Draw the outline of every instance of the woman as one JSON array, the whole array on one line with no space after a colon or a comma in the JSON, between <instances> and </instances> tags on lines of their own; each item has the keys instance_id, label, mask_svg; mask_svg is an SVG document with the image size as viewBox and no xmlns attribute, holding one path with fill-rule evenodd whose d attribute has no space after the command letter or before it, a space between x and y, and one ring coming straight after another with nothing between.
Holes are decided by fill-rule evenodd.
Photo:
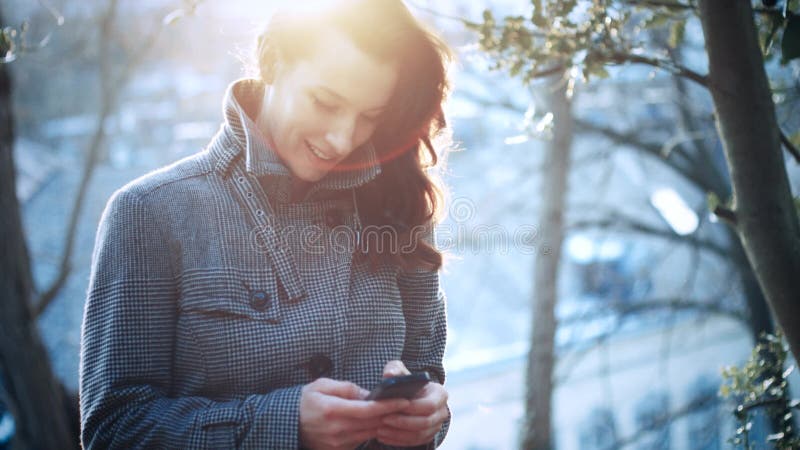
<instances>
[{"instance_id":1,"label":"woman","mask_svg":"<svg viewBox=\"0 0 800 450\"><path fill-rule=\"evenodd\" d=\"M320 449L437 446L445 435L449 419L442 361L446 330L444 298L436 275L443 259L433 245L432 226L441 203L438 190L424 170L437 162L432 139L445 127L441 106L446 88L447 47L420 26L400 0L341 1L323 12L276 15L258 42L259 79L240 80L230 86L224 105L225 122L206 150L128 184L113 195L99 224L83 327L80 376L81 438L85 448L299 448ZM422 370L430 372L432 381L413 399L366 401L365 396L382 378Z\"/></svg>"}]
</instances>

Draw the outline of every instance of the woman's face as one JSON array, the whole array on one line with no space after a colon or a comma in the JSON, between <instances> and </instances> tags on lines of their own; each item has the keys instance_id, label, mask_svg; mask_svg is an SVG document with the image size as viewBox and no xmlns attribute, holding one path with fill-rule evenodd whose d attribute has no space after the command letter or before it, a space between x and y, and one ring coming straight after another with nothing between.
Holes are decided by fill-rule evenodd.
<instances>
[{"instance_id":1,"label":"woman's face","mask_svg":"<svg viewBox=\"0 0 800 450\"><path fill-rule=\"evenodd\" d=\"M305 181L314 182L322 178L341 161L370 138L376 127L378 118L389 102L398 78L398 70L395 65L379 61L362 51L342 31L328 30L320 33L319 44L308 56L300 58L288 65L279 65L270 88L266 89L258 123L274 150L295 176Z\"/></svg>"}]
</instances>

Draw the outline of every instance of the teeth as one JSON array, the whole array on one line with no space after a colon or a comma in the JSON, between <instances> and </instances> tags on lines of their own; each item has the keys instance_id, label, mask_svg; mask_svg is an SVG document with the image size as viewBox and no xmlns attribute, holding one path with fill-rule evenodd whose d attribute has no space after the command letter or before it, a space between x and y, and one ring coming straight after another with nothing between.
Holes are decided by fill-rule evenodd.
<instances>
[{"instance_id":1,"label":"teeth","mask_svg":"<svg viewBox=\"0 0 800 450\"><path fill-rule=\"evenodd\" d=\"M325 160L330 160L334 158L330 157L329 157L321 153L317 148L310 144L307 144L310 150L319 158Z\"/></svg>"}]
</instances>

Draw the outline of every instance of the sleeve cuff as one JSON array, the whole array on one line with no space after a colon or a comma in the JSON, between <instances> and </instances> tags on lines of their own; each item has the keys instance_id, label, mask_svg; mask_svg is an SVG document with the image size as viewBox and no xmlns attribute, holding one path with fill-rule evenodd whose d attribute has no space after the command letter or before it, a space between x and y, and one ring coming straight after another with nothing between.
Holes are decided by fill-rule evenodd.
<instances>
[{"instance_id":1,"label":"sleeve cuff","mask_svg":"<svg viewBox=\"0 0 800 450\"><path fill-rule=\"evenodd\" d=\"M252 396L246 401L253 402L254 407L251 427L249 431L241 442L243 448L288 449L299 449L299 408L302 386L298 385L273 391L265 395Z\"/></svg>"}]
</instances>

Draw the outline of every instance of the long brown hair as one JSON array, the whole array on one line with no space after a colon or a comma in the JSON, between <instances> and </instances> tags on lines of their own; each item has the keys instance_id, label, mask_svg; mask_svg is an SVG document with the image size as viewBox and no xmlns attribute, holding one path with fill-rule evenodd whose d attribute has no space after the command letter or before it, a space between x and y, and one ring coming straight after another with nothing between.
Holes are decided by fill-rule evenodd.
<instances>
[{"instance_id":1,"label":"long brown hair","mask_svg":"<svg viewBox=\"0 0 800 450\"><path fill-rule=\"evenodd\" d=\"M278 64L290 64L298 58L308 55L314 45L325 45L317 40L317 32L325 27L333 27L349 36L357 47L376 59L396 64L400 68L398 82L388 107L371 139L381 163L381 175L356 190L359 213L366 235L359 250L373 268L383 264L395 265L405 270L419 269L438 270L442 264L442 255L428 238L443 209L443 189L428 172L441 158L433 142L438 144L440 154L447 150L446 134L447 127L442 104L448 92L447 68L453 55L445 43L413 17L401 0L340 0L322 12L300 14L288 12L276 13L259 39L257 52L260 77L270 84ZM389 227L390 233L377 232Z\"/></svg>"}]
</instances>

